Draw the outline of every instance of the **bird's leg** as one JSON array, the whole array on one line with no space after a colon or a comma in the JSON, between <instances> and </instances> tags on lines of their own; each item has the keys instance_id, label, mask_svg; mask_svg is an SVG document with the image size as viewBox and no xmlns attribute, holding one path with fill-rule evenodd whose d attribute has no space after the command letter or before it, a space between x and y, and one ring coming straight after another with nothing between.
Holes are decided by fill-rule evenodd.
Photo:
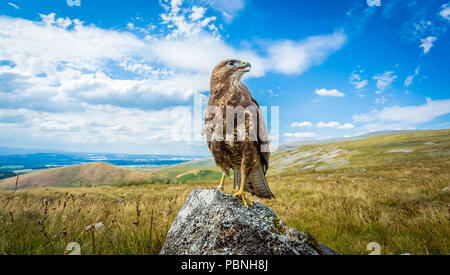
<instances>
[{"instance_id":1,"label":"bird's leg","mask_svg":"<svg viewBox=\"0 0 450 275\"><path fill-rule=\"evenodd\" d=\"M222 178L220 182L220 185L216 188L220 191L224 191L225 174L226 173L223 173Z\"/></svg>"},{"instance_id":2,"label":"bird's leg","mask_svg":"<svg viewBox=\"0 0 450 275\"><path fill-rule=\"evenodd\" d=\"M245 198L245 194L244 189L246 177L243 175L241 179L241 185L239 190L237 194L235 194L235 199L240 198L241 198L242 204L243 202L244 207L250 206L251 207L253 206L253 202L250 201Z\"/></svg>"}]
</instances>

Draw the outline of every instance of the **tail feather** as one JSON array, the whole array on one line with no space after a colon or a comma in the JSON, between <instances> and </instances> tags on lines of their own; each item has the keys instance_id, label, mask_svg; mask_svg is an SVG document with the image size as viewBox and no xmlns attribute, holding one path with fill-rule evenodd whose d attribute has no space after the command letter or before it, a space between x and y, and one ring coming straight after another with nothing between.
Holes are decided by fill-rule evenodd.
<instances>
[{"instance_id":1,"label":"tail feather","mask_svg":"<svg viewBox=\"0 0 450 275\"><path fill-rule=\"evenodd\" d=\"M241 180L241 173L239 169L234 169L234 189L237 190L240 188Z\"/></svg>"},{"instance_id":2,"label":"tail feather","mask_svg":"<svg viewBox=\"0 0 450 275\"><path fill-rule=\"evenodd\" d=\"M269 187L264 173L261 167L259 167L252 170L249 176L247 177L244 188L244 191L251 193L253 195L264 198L275 198ZM237 168L234 172L234 185L235 189L239 189L241 182L241 173Z\"/></svg>"}]
</instances>

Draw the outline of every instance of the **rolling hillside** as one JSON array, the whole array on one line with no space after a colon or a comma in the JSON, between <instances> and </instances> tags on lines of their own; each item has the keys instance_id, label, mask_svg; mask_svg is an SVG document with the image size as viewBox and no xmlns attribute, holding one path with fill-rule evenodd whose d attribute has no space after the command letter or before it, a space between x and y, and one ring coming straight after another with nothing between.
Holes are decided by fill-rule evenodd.
<instances>
[{"instance_id":1,"label":"rolling hillside","mask_svg":"<svg viewBox=\"0 0 450 275\"><path fill-rule=\"evenodd\" d=\"M44 170L19 176L19 189L29 188L60 187L68 187L93 186L111 184L121 181L127 178L143 176L147 176L145 172L127 170L122 168L105 163L97 162L99 163L91 163ZM10 189L14 188L16 178L9 178L0 182L0 187L3 189Z\"/></svg>"},{"instance_id":2,"label":"rolling hillside","mask_svg":"<svg viewBox=\"0 0 450 275\"><path fill-rule=\"evenodd\" d=\"M91 187L107 185L128 186L157 183L182 183L199 180L215 180L220 179L221 174L215 167L203 166L202 165L209 162L209 159L200 163L195 162L190 164L189 163L168 168L164 168L153 170L137 170L127 169L101 162L91 163L44 170L19 176L19 180L18 189L59 187ZM10 190L14 189L16 181L16 177L0 180L0 189L5 190ZM191 166L194 164L200 166Z\"/></svg>"},{"instance_id":3,"label":"rolling hillside","mask_svg":"<svg viewBox=\"0 0 450 275\"><path fill-rule=\"evenodd\" d=\"M293 174L305 172L312 172L329 171L337 169L373 167L384 167L387 165L406 165L415 164L419 165L424 161L439 160L450 166L450 130L439 130L437 131L428 131L374 135L363 139L343 141L333 143L304 145L303 146L273 154L271 158L271 165L270 174L277 174L284 173Z\"/></svg>"},{"instance_id":4,"label":"rolling hillside","mask_svg":"<svg viewBox=\"0 0 450 275\"><path fill-rule=\"evenodd\" d=\"M268 175L268 183L276 198L269 200L249 195L250 200L262 203L272 209L286 224L312 236L343 254L368 254L367 245L373 242L380 244L381 254L450 254L448 238L450 231L449 207L450 201L449 185L450 179L450 130L441 130L379 135L357 140L348 140L324 144L310 144L273 154ZM0 254L65 255L68 242L76 241L82 245L82 254L158 254L167 233L178 212L193 189L216 187L221 174L211 160L205 159L156 170L129 170L102 163L88 164L47 170L21 176L18 192L0 191ZM102 222L107 230L95 232L95 243L90 231L86 231L86 225ZM11 190L15 182L15 178L0 182L0 187ZM226 180L224 192L233 193L232 180ZM52 186L59 188L32 188Z\"/></svg>"},{"instance_id":5,"label":"rolling hillside","mask_svg":"<svg viewBox=\"0 0 450 275\"><path fill-rule=\"evenodd\" d=\"M419 165L425 161L439 161L443 167L450 167L450 130L439 130L375 135L356 140L348 140L323 144L309 144L272 154L268 177L284 174L291 175L302 173L326 173L344 169L365 169L372 167ZM43 187L86 187L106 185L116 185L123 186L153 183L183 183L202 180L220 180L221 174L211 159L201 159L166 168L151 170L132 170L122 168L105 163L91 163L41 171L20 176L19 189ZM0 181L0 189L9 190L14 188L16 178L10 178Z\"/></svg>"}]
</instances>

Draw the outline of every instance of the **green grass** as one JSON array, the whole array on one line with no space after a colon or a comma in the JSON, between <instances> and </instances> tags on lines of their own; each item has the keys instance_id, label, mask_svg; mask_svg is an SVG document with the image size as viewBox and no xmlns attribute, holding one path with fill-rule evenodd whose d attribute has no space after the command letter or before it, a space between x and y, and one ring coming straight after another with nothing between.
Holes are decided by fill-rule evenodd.
<instances>
[{"instance_id":1,"label":"green grass","mask_svg":"<svg viewBox=\"0 0 450 275\"><path fill-rule=\"evenodd\" d=\"M427 131L373 136L365 139L345 141L335 143L325 144L307 145L277 153L271 157L271 169L269 173L274 174L294 174L314 171L318 168L325 165L338 164L336 168L363 168L367 166L379 166L383 167L392 164L411 165L416 164L420 165L421 162L438 158L448 162L450 154L450 130L441 130L437 131ZM339 150L347 152L329 160L321 162L313 158L322 156L335 150ZM402 152L390 152L393 150L402 150L405 149L414 150L408 153ZM298 155L302 153L310 153L307 155Z\"/></svg>"},{"instance_id":2,"label":"green grass","mask_svg":"<svg viewBox=\"0 0 450 275\"><path fill-rule=\"evenodd\" d=\"M81 187L110 185L115 186L133 186L160 183L183 183L200 180L213 180L220 179L222 174L216 167L205 166L200 161L199 166L189 165L182 165L154 170L138 170L126 169L105 163L92 163L45 170L20 176L19 181L19 189L26 189L44 187L72 187L76 188ZM0 181L0 189L7 190L13 190L16 182L16 177Z\"/></svg>"}]
</instances>

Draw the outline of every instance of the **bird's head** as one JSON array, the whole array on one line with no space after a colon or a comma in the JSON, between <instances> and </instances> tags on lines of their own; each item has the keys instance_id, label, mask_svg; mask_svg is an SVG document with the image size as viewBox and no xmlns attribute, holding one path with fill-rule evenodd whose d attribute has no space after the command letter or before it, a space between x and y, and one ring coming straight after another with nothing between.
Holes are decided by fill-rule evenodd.
<instances>
[{"instance_id":1,"label":"bird's head","mask_svg":"<svg viewBox=\"0 0 450 275\"><path fill-rule=\"evenodd\" d=\"M212 74L212 78L215 78L220 81L232 80L233 81L240 81L242 77L245 73L249 72L251 68L251 64L248 62L235 59L227 59L220 62L214 69Z\"/></svg>"}]
</instances>

